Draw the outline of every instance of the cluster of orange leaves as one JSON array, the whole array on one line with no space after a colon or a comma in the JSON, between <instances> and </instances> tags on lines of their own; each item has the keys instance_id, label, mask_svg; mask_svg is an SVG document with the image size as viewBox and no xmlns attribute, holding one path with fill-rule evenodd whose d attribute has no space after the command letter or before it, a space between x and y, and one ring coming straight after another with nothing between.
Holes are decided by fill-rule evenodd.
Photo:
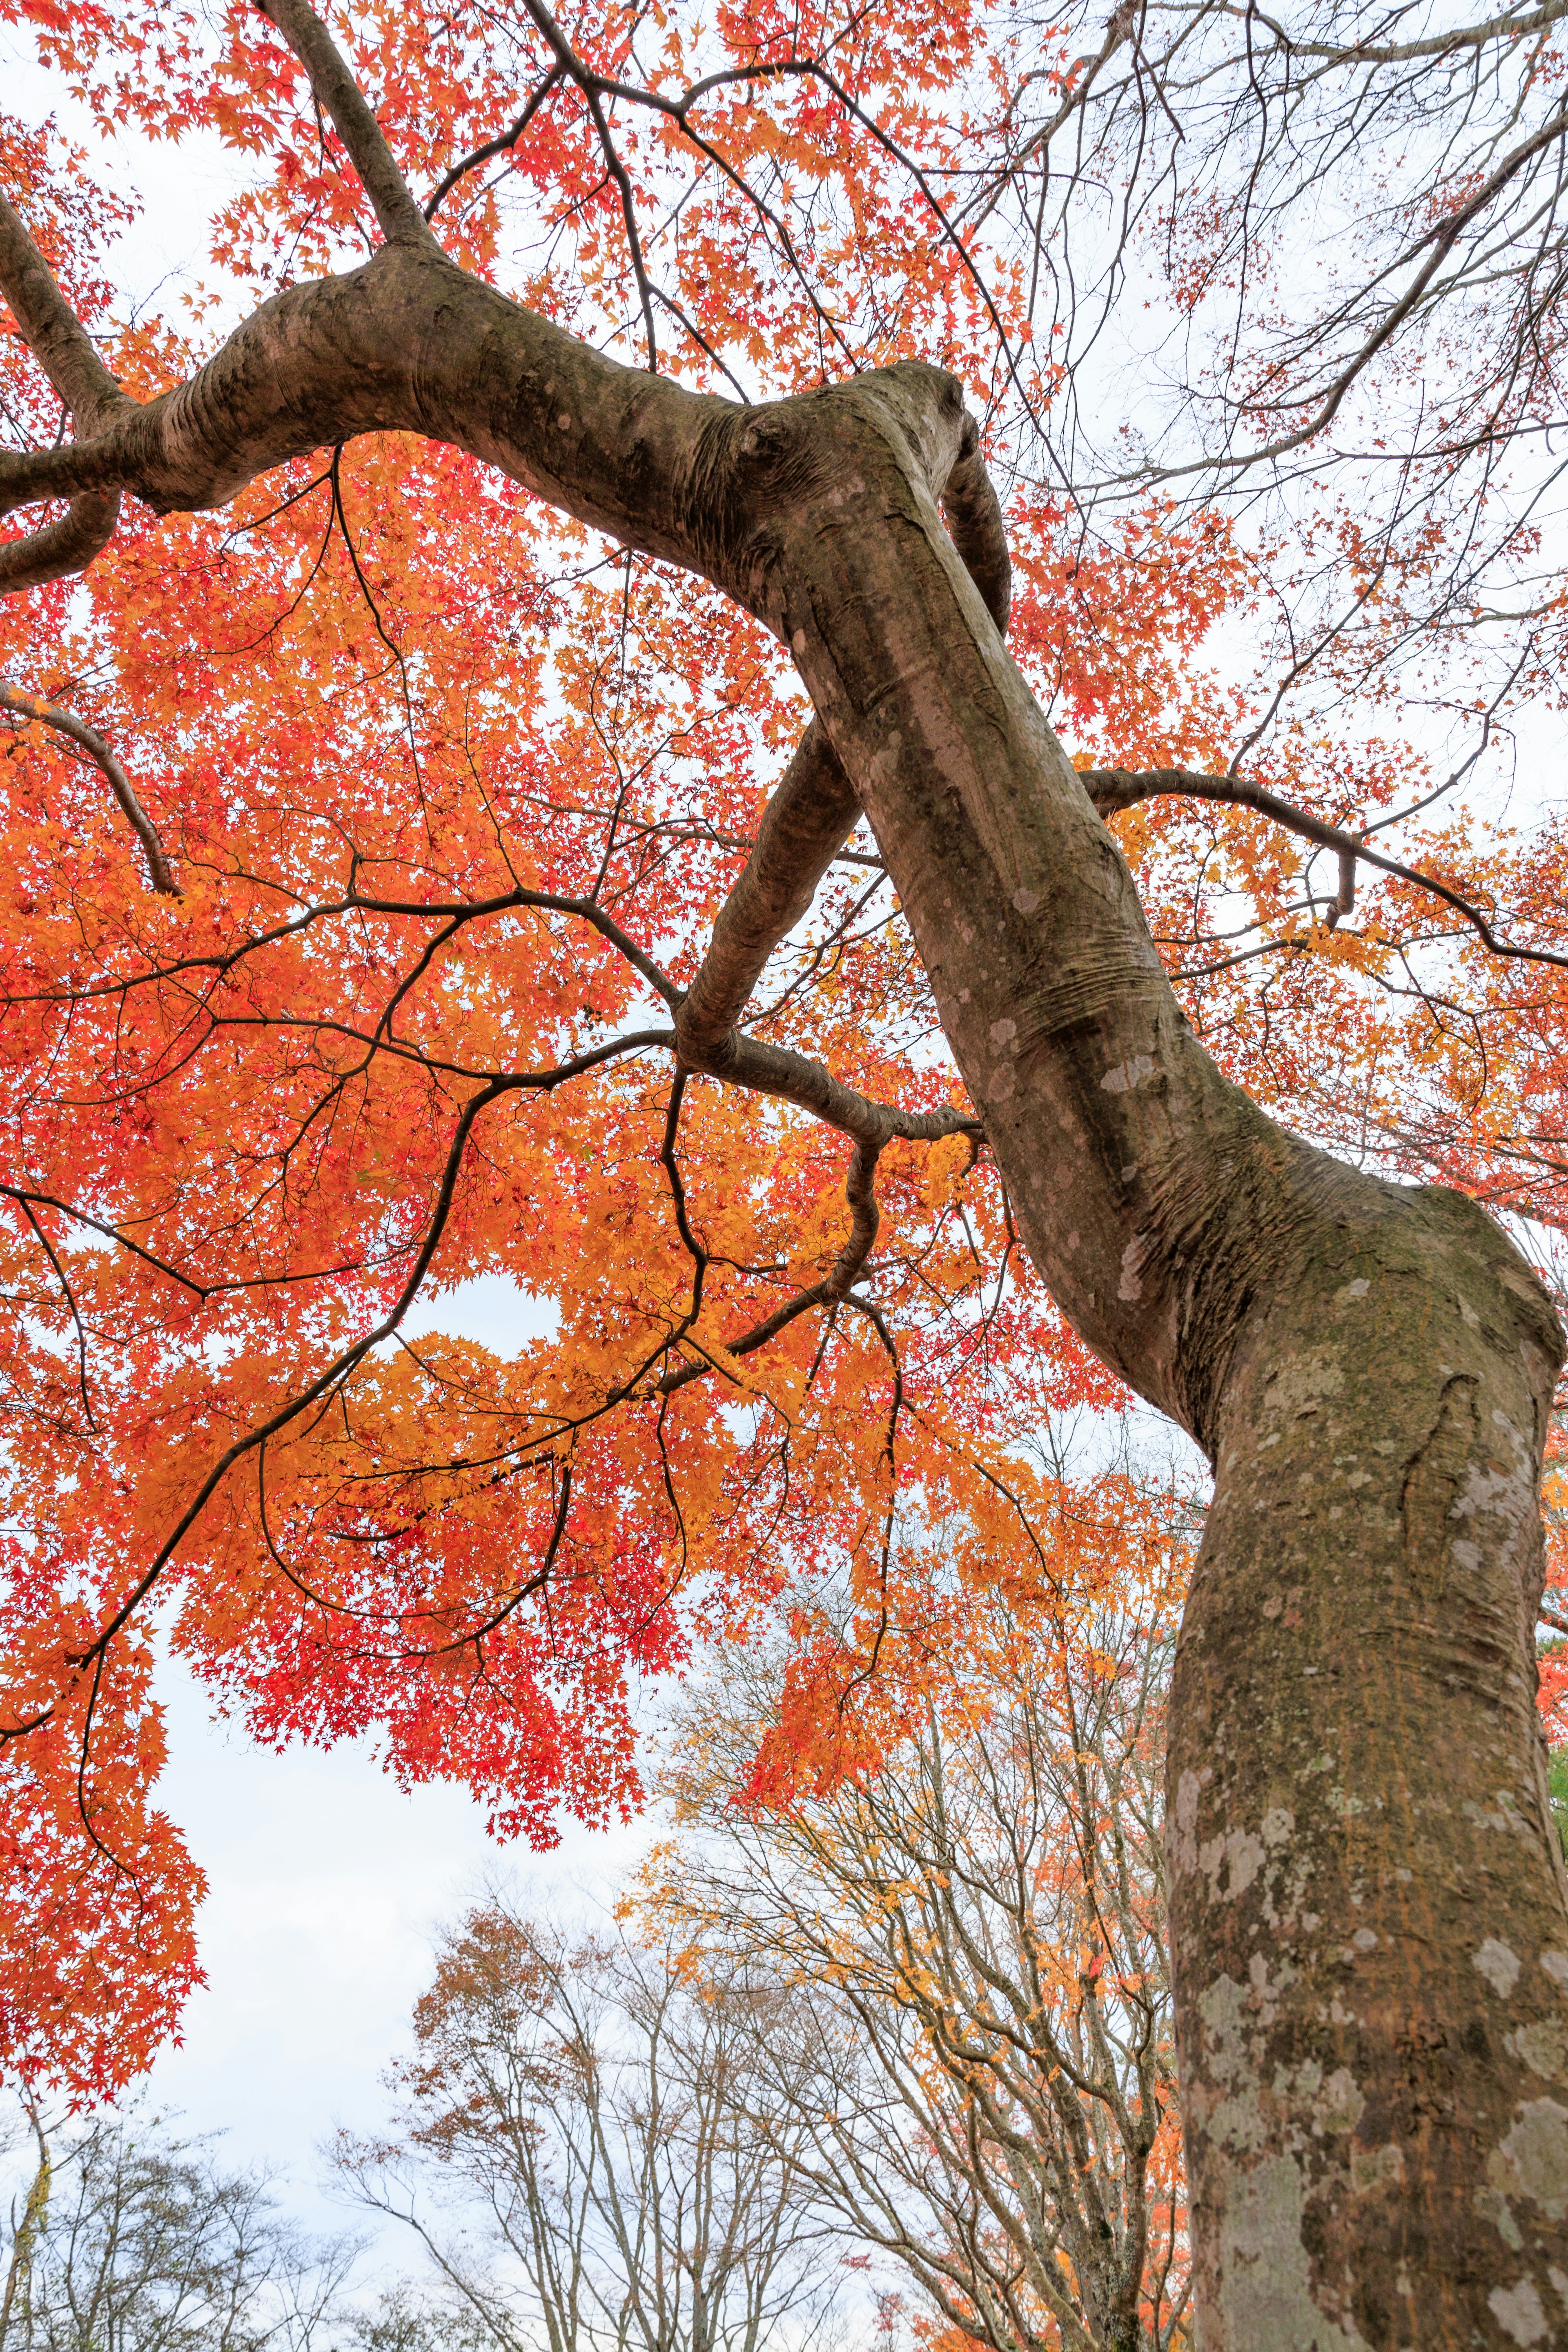
<instances>
[{"instance_id":1,"label":"cluster of orange leaves","mask_svg":"<svg viewBox=\"0 0 1568 2352\"><path fill-rule=\"evenodd\" d=\"M480 1794L499 1832L550 1841L562 1806L592 1822L639 1802L629 1692L825 1563L848 1563L857 1629L830 1659L805 1651L791 1703L792 1771L854 1728L897 1580L900 1508L966 1530L994 1579L1034 1577L1059 1490L1019 1449L1053 1412L1124 1401L1058 1319L1019 1249L994 1169L965 1142L889 1148L877 1174L882 1226L862 1308L808 1314L743 1360L727 1343L822 1274L847 1234L845 1139L775 1106L693 1081L667 1152L670 1059L627 1038L668 1024L656 993L584 901L685 985L804 709L781 652L704 587L591 541L466 457L389 436L282 469L215 517L128 518L91 574L0 610L0 672L103 730L164 839L181 896L157 897L100 772L41 723L0 740L0 1390L5 1404L1 2063L95 2096L124 2083L171 2030L195 1975L199 1875L153 1798L163 1738L151 1679L156 1630L261 1741L372 1736L402 1782L456 1777ZM1018 273L939 233L900 157L942 179L984 130L994 14L978 2L864 14L744 0L712 15L586 6L569 29L599 69L679 91L716 63L767 70L704 100L699 142L666 114L619 110L620 154L650 219L674 365L722 391L721 363L773 394L911 353L961 372L1005 455ZM1234 1076L1320 1130L1342 1113L1420 1167L1538 1209L1559 1180L1521 1169L1563 1065L1563 976L1465 964L1471 1010L1452 1029L1395 985L1424 905L1396 885L1354 936L1300 908L1297 848L1247 816L1150 803L1121 827L1173 966L1241 900L1280 942L1277 962L1201 980L1190 1004ZM1244 628L1266 585L1226 520L1151 507L1089 544L1067 507L1022 483L1012 499L1018 655L1085 763L1217 762L1259 698L1205 661L1215 628ZM285 49L258 12L4 0L102 131L221 136L247 179L214 222L214 267L249 300L366 249L366 204ZM579 91L554 88L517 149L459 182L438 221L457 259L634 357L638 310L621 206ZM911 1108L962 1099L919 963L874 868L845 864L762 982L759 1032ZM355 11L351 54L418 190L516 114L548 67L526 13L377 3ZM121 225L82 152L52 132L6 134L7 187L127 388L148 397L200 363L233 290L125 324L103 241ZM1413 759L1305 731L1281 737L1268 780L1315 809L1369 816L1422 783ZM1457 823L1432 854L1465 887L1510 890L1524 923L1550 926L1556 845L1476 839ZM59 412L13 329L4 336L5 397L17 431L48 440ZM508 1343L442 1334L442 1297L488 1279L509 1303Z\"/></svg>"}]
</instances>

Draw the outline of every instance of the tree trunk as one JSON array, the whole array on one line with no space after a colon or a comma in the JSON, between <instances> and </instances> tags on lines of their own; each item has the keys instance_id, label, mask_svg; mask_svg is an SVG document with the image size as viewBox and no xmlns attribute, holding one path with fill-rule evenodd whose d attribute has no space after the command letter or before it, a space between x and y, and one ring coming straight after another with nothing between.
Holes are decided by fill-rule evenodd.
<instances>
[{"instance_id":1,"label":"tree trunk","mask_svg":"<svg viewBox=\"0 0 1568 2352\"><path fill-rule=\"evenodd\" d=\"M745 410L615 365L458 270L385 199L388 247L367 268L266 304L190 385L144 407L107 405L89 439L0 466L11 501L64 495L87 511L129 488L159 509L216 505L280 457L384 426L419 431L470 449L586 522L718 582L791 646L830 744L875 828L1033 1258L1076 1328L1131 1384L1192 1433L1217 1464L1218 1489L1183 1641L1172 1709L1173 1927L1201 2327L1209 2352L1351 2352L1360 2347L1542 2345L1568 2331L1568 1895L1551 1824L1532 1696L1540 1452L1562 1334L1529 1270L1477 1208L1358 1175L1279 1129L1219 1074L1194 1038L1162 970L1125 865L1000 640L1005 550L955 381L904 366L805 398ZM23 321L70 340L31 288L29 247L15 218L0 238L0 277ZM7 557L11 581L53 576L47 531ZM370 133L343 106L333 115L357 161Z\"/></svg>"},{"instance_id":2,"label":"tree trunk","mask_svg":"<svg viewBox=\"0 0 1568 2352\"><path fill-rule=\"evenodd\" d=\"M1489 1218L1460 1195L1366 1185L1341 1214L1312 1218L1294 1255L1293 1280L1249 1319L1216 1415L1217 1492L1178 1652L1168 1770L1173 1955L1200 2308L1209 2347L1544 2345L1568 2337L1568 1932L1534 1693L1533 1626L1542 1572L1536 1480L1557 1335L1529 1279Z\"/></svg>"},{"instance_id":3,"label":"tree trunk","mask_svg":"<svg viewBox=\"0 0 1568 2352\"><path fill-rule=\"evenodd\" d=\"M1173 1955L1201 2337L1207 2352L1359 2352L1359 2347L1543 2345L1568 2329L1568 1889L1548 1803L1532 1646L1542 1569L1537 1481L1562 1332L1536 1280L1487 1215L1459 1195L1364 1178L1279 1129L1223 1080L1194 1042L1163 977L1126 870L922 509L914 472L878 460L841 423L803 547L793 533L778 614L877 831L1036 1261L1084 1337L1210 1451L1217 1492L1178 1654L1169 1756ZM878 379L842 395L859 418L902 389Z\"/></svg>"}]
</instances>

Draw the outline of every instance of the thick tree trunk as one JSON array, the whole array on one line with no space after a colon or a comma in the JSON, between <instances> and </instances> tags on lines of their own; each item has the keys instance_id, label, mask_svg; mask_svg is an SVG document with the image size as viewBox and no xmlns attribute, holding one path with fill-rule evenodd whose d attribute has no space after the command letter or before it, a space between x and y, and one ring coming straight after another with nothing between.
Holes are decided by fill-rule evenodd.
<instances>
[{"instance_id":1,"label":"thick tree trunk","mask_svg":"<svg viewBox=\"0 0 1568 2352\"><path fill-rule=\"evenodd\" d=\"M215 505L280 457L385 425L421 431L476 451L581 519L719 582L792 646L832 751L875 827L1035 1262L1089 1343L1211 1452L1219 1479L1173 1691L1171 1770L1176 1995L1191 2156L1200 2325L1208 2352L1352 2352L1352 2347L1537 2346L1568 2334L1568 1895L1551 1829L1532 1698L1541 1441L1562 1335L1528 1269L1476 1208L1359 1176L1279 1129L1221 1076L1193 1037L1162 971L1124 863L1001 643L1004 553L956 383L932 370L900 367L809 398L744 411L614 365L455 269L386 197L387 251L351 277L285 294L256 314L194 383L145 408L114 406L31 281L26 235L0 215L0 279L100 413L86 443L0 464L10 499L75 498L87 523L124 488L161 508ZM789 1091L708 1034L789 889L758 876L732 909L710 995L687 1019L703 1054L737 1082ZM803 862L832 854L839 770L811 751L792 786ZM41 540L9 560L11 580L47 577L59 550ZM371 135L340 109L351 152Z\"/></svg>"},{"instance_id":2,"label":"thick tree trunk","mask_svg":"<svg viewBox=\"0 0 1568 2352\"><path fill-rule=\"evenodd\" d=\"M1541 2346L1568 2338L1568 1933L1534 1698L1533 1623L1540 1590L1539 1448L1558 1337L1531 1284L1489 1220L1459 1195L1365 1185L1352 1201L1306 1204L1290 1280L1250 1316L1218 1406L1216 1496L1183 1633L1173 1701L1168 1795L1180 2054L1205 2347Z\"/></svg>"},{"instance_id":3,"label":"thick tree trunk","mask_svg":"<svg viewBox=\"0 0 1568 2352\"><path fill-rule=\"evenodd\" d=\"M1358 2347L1542 2344L1568 2334L1568 1893L1552 1823L1534 1697L1533 1628L1541 1582L1539 1463L1562 1335L1539 1285L1489 1218L1460 1196L1366 1179L1279 1129L1220 1077L1194 1043L1163 978L1125 868L940 542L912 472L878 459L847 418L813 438L824 472L773 611L877 829L1035 1258L1084 1336L1211 1451L1217 1493L1178 1655L1170 1757L1173 1936L1201 2336L1207 2352L1357 2352ZM885 378L843 395L859 420L902 394Z\"/></svg>"}]
</instances>

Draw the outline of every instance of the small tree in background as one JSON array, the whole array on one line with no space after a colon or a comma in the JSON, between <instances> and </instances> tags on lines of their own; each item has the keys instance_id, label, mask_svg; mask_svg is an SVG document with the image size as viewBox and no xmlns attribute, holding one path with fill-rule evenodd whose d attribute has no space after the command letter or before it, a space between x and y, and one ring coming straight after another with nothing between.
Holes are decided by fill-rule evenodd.
<instances>
[{"instance_id":1,"label":"small tree in background","mask_svg":"<svg viewBox=\"0 0 1568 2352\"><path fill-rule=\"evenodd\" d=\"M693 1963L723 1981L739 1969L795 1989L806 2042L756 2038L754 2080L789 2127L796 2161L850 2235L901 2264L940 2316L939 2334L1006 2352L1063 2347L1139 2352L1186 2342L1187 2253L1175 2088L1159 1780L1163 1706L1188 1556L1183 1517L1121 1475L1061 1502L1055 1527L1041 1528L1040 1578L1009 1596L964 1577L961 1546L905 1547L919 1567L878 1598L879 1674L842 1690L840 1752L801 1770L792 1708L822 1709L821 1682L860 1650L821 1601L791 1628L794 1658L735 1650L686 1703L668 1783L685 1825L647 1877L652 1914L692 1937Z\"/></svg>"},{"instance_id":2,"label":"small tree in background","mask_svg":"<svg viewBox=\"0 0 1568 2352\"><path fill-rule=\"evenodd\" d=\"M374 2307L357 2311L337 2340L344 2352L481 2352L489 2340L485 2330L472 2313L440 2304L424 2286L406 2281L383 2293Z\"/></svg>"},{"instance_id":3,"label":"small tree in background","mask_svg":"<svg viewBox=\"0 0 1568 2352\"><path fill-rule=\"evenodd\" d=\"M342 2145L341 2164L364 2202L410 2226L430 2255L464 2340L560 2352L753 2352L779 2339L802 2352L830 2326L843 2274L797 2157L806 2139L790 2053L802 2041L795 1996L711 1975L696 1984L670 1949L640 1948L620 1937L570 1939L496 1901L473 1910L439 1948L435 1979L415 2012L417 2055L395 2075L405 2097L404 2138L395 2146ZM752 2077L758 2050L771 2053L766 2080ZM479 2213L487 2225L479 2238L463 2226Z\"/></svg>"},{"instance_id":4,"label":"small tree in background","mask_svg":"<svg viewBox=\"0 0 1568 2352\"><path fill-rule=\"evenodd\" d=\"M182 2140L153 2122L102 2116L50 2133L34 2106L28 2116L39 2158L30 2189L13 2209L8 2263L0 2294L0 2346L4 2352L328 2352L341 2331L340 2293L356 2249L349 2241L308 2242L281 2217L264 2175L224 2168L206 2140Z\"/></svg>"}]
</instances>

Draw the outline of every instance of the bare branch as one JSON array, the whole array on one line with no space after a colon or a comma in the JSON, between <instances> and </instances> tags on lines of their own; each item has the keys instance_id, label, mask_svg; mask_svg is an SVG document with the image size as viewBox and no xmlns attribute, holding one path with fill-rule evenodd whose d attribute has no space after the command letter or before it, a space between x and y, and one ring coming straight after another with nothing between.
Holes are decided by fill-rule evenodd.
<instances>
[{"instance_id":1,"label":"bare branch","mask_svg":"<svg viewBox=\"0 0 1568 2352\"><path fill-rule=\"evenodd\" d=\"M1292 57L1309 57L1332 64L1349 66L1386 65L1451 57L1501 42L1513 43L1550 30L1568 17L1568 0L1548 0L1548 5L1523 13L1511 8L1473 26L1458 27L1405 43L1384 44L1373 42L1339 43L1299 39L1261 11L1227 5L1222 13L1245 19L1249 16L1268 28L1281 49Z\"/></svg>"},{"instance_id":2,"label":"bare branch","mask_svg":"<svg viewBox=\"0 0 1568 2352\"><path fill-rule=\"evenodd\" d=\"M1526 946L1500 938L1479 907L1434 877L1371 850L1364 836L1327 824L1296 809L1273 793L1241 778L1173 769L1138 772L1118 770L1081 771L1080 781L1102 817L1156 795L1194 798L1251 808L1299 836L1338 854L1341 860L1341 886L1333 919L1349 911L1353 901L1353 866L1359 861L1435 895L1459 914L1494 954L1568 970L1568 954Z\"/></svg>"}]
</instances>

